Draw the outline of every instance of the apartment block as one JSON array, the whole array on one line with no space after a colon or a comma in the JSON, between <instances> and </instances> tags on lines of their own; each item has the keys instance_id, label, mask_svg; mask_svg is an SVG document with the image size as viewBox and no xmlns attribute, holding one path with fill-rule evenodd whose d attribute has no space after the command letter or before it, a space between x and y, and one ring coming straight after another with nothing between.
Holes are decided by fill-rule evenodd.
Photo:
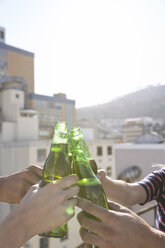
<instances>
[{"instance_id":1,"label":"apartment block","mask_svg":"<svg viewBox=\"0 0 165 248\"><path fill-rule=\"evenodd\" d=\"M9 45L5 43L5 36L6 36L4 28L0 27L0 77L7 77L5 76L14 77L20 77L25 79L28 83L28 92L33 94L34 90L34 53Z\"/></svg>"},{"instance_id":2,"label":"apartment block","mask_svg":"<svg viewBox=\"0 0 165 248\"><path fill-rule=\"evenodd\" d=\"M38 112L39 126L39 135L41 139L47 138L51 138L55 123L59 121L63 121L67 122L68 126L68 130L69 129L73 128L76 124L76 116L75 101L70 99L67 99L65 94L54 94L54 96L48 96L36 94L28 94L29 104L30 107Z\"/></svg>"},{"instance_id":3,"label":"apartment block","mask_svg":"<svg viewBox=\"0 0 165 248\"><path fill-rule=\"evenodd\" d=\"M91 154L95 160L99 169L104 169L107 173L107 175L113 178L115 178L115 173L114 156L114 143L113 143L109 140L97 139L93 139L95 140L86 140L88 148Z\"/></svg>"},{"instance_id":4,"label":"apartment block","mask_svg":"<svg viewBox=\"0 0 165 248\"><path fill-rule=\"evenodd\" d=\"M124 143L134 143L137 137L138 137L148 131L151 131L152 129L152 118L148 117L141 117L137 118L130 118L125 120L122 126L123 140Z\"/></svg>"},{"instance_id":5,"label":"apartment block","mask_svg":"<svg viewBox=\"0 0 165 248\"><path fill-rule=\"evenodd\" d=\"M23 116L30 114L30 108L32 115L32 110L37 111L38 115L39 135L40 139L47 139L51 138L54 126L57 121L67 121L69 129L76 125L76 118L75 101L73 100L67 99L66 95L63 93L54 94L54 96L48 96L36 94L34 92L34 53L18 48L6 44L6 38L5 28L0 27L0 88L3 89L20 89L24 91L25 106L26 112L22 113Z\"/></svg>"}]
</instances>

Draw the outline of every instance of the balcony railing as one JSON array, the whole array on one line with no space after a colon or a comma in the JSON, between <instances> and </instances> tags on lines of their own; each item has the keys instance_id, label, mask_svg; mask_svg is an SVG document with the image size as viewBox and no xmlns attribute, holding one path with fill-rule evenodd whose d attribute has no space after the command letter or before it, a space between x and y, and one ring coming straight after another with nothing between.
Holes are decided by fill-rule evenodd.
<instances>
[{"instance_id":1,"label":"balcony railing","mask_svg":"<svg viewBox=\"0 0 165 248\"><path fill-rule=\"evenodd\" d=\"M154 222L153 220L154 224L153 226L155 226L156 215L157 205L158 204L154 203L153 204L146 207L144 207L141 209L137 211L135 211L136 214L140 216L143 214L147 213L149 211L153 210L154 212Z\"/></svg>"}]
</instances>

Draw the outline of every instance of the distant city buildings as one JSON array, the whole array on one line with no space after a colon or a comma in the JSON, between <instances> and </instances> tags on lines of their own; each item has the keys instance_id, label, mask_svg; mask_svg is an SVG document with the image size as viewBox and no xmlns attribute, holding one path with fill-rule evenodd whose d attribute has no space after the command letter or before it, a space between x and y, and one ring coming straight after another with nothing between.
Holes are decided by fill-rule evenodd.
<instances>
[{"instance_id":1,"label":"distant city buildings","mask_svg":"<svg viewBox=\"0 0 165 248\"><path fill-rule=\"evenodd\" d=\"M125 120L123 126L122 124L122 128L123 142L126 143L134 143L137 138L138 137L143 134L152 130L153 122L152 118L148 117L141 117L137 118L130 118Z\"/></svg>"},{"instance_id":2,"label":"distant city buildings","mask_svg":"<svg viewBox=\"0 0 165 248\"><path fill-rule=\"evenodd\" d=\"M113 142L122 142L122 125L124 121L122 120L115 119L111 119L107 118L109 119L100 119L99 121L84 119L78 119L77 121L77 125L81 127L83 129L92 129L93 131L93 139L102 139L106 140L107 139L112 141L113 139Z\"/></svg>"},{"instance_id":3,"label":"distant city buildings","mask_svg":"<svg viewBox=\"0 0 165 248\"><path fill-rule=\"evenodd\" d=\"M52 134L54 128L55 122L59 121L63 121L67 122L68 126L68 129L70 129L76 125L76 116L75 101L73 100L67 99L65 94L54 94L54 96L48 96L36 94L33 93L28 95L29 105L38 112L39 128L39 134L40 138L49 138L53 135Z\"/></svg>"},{"instance_id":4,"label":"distant city buildings","mask_svg":"<svg viewBox=\"0 0 165 248\"><path fill-rule=\"evenodd\" d=\"M93 157L97 163L98 169L105 169L107 173L108 176L115 178L115 173L114 158L114 153L113 146L114 148L114 143L108 140L100 139L96 139L91 141L88 140L86 141L90 152Z\"/></svg>"}]
</instances>

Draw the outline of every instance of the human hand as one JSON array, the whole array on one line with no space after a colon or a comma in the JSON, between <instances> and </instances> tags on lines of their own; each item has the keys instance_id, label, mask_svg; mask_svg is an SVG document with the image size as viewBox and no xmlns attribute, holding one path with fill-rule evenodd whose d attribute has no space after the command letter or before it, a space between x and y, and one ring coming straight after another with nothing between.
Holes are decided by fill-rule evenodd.
<instances>
[{"instance_id":1,"label":"human hand","mask_svg":"<svg viewBox=\"0 0 165 248\"><path fill-rule=\"evenodd\" d=\"M11 175L3 177L0 178L0 201L2 202L6 202L10 204L13 204L21 202L20 201L32 185L36 183L40 180L41 180L42 174L42 168L34 165L32 165L28 167Z\"/></svg>"},{"instance_id":2,"label":"human hand","mask_svg":"<svg viewBox=\"0 0 165 248\"><path fill-rule=\"evenodd\" d=\"M72 209L77 203L77 199L72 197L77 196L79 188L76 184L79 178L75 175L72 175L59 180L55 184L51 183L47 184L44 188L40 188L39 184L33 185L14 211L6 218L0 226L0 246L6 248L10 247L17 248L24 244L28 239L37 234L46 232L57 226L61 225L67 222L74 215L74 211L67 211L68 209ZM8 237L8 232L10 234ZM14 238L17 237L17 239Z\"/></svg>"},{"instance_id":3,"label":"human hand","mask_svg":"<svg viewBox=\"0 0 165 248\"><path fill-rule=\"evenodd\" d=\"M140 203L144 203L146 200L146 196L147 198L146 192L143 187L142 187L137 183L128 183L122 180L116 180L111 178L107 176L105 171L104 170L100 170L97 175L102 184L104 190L108 199L112 201L116 202L127 207L130 207L134 205Z\"/></svg>"},{"instance_id":4,"label":"human hand","mask_svg":"<svg viewBox=\"0 0 165 248\"><path fill-rule=\"evenodd\" d=\"M74 207L77 203L77 199L71 197L78 195L79 188L76 184L79 178L75 175L69 176L62 179L58 180L55 184L51 183L48 184L42 188L39 187L39 183L31 187L31 188L22 200L18 206L17 211L21 212L28 208L31 208L31 211L29 211L29 215L33 216L33 213L35 217L34 224L35 229L32 234L36 234L48 231L55 227L63 224L67 222L75 213L68 214L66 210L70 207ZM34 210L32 214L32 209ZM27 217L28 212L26 212ZM38 225L37 227L36 222Z\"/></svg>"},{"instance_id":5,"label":"human hand","mask_svg":"<svg viewBox=\"0 0 165 248\"><path fill-rule=\"evenodd\" d=\"M99 169L97 176L101 182L106 195L108 199L111 199L112 194L111 193L111 186L113 186L112 181L113 180L109 177L107 175L105 171L106 170L101 169L100 171Z\"/></svg>"},{"instance_id":6,"label":"human hand","mask_svg":"<svg viewBox=\"0 0 165 248\"><path fill-rule=\"evenodd\" d=\"M148 247L152 248L156 247L159 248L164 247L165 243L165 236L163 232L157 231L151 227L142 219L130 210L115 203L111 202L110 204L111 210L108 210L96 205L88 200L80 199L77 206L100 219L100 222L90 219L85 216L83 211L78 214L78 220L81 226L80 233L82 239L85 243L95 245L100 247L98 248L117 248L132 248L133 245L135 248L144 247Z\"/></svg>"}]
</instances>

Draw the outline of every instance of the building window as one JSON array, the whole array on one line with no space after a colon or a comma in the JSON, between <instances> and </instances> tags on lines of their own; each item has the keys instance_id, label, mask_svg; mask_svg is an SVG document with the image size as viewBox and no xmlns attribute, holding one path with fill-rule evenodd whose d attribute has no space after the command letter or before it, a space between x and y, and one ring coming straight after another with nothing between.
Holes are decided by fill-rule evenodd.
<instances>
[{"instance_id":1,"label":"building window","mask_svg":"<svg viewBox=\"0 0 165 248\"><path fill-rule=\"evenodd\" d=\"M48 238L41 238L40 241L40 248L48 248L49 246Z\"/></svg>"},{"instance_id":2,"label":"building window","mask_svg":"<svg viewBox=\"0 0 165 248\"><path fill-rule=\"evenodd\" d=\"M46 158L46 149L38 149L37 152L37 161L40 162L44 162Z\"/></svg>"},{"instance_id":3,"label":"building window","mask_svg":"<svg viewBox=\"0 0 165 248\"><path fill-rule=\"evenodd\" d=\"M97 148L97 156L102 156L102 152L103 154L102 149L102 148L103 147L99 146Z\"/></svg>"},{"instance_id":4,"label":"building window","mask_svg":"<svg viewBox=\"0 0 165 248\"><path fill-rule=\"evenodd\" d=\"M112 168L110 166L106 168L107 174L107 176L111 176L112 174Z\"/></svg>"},{"instance_id":5,"label":"building window","mask_svg":"<svg viewBox=\"0 0 165 248\"><path fill-rule=\"evenodd\" d=\"M61 103L56 103L54 104L56 109L61 109L62 107Z\"/></svg>"},{"instance_id":6,"label":"building window","mask_svg":"<svg viewBox=\"0 0 165 248\"><path fill-rule=\"evenodd\" d=\"M108 155L112 155L112 148L113 147L109 146L107 148L107 153Z\"/></svg>"},{"instance_id":7,"label":"building window","mask_svg":"<svg viewBox=\"0 0 165 248\"><path fill-rule=\"evenodd\" d=\"M23 117L27 117L29 116L25 113L24 113L19 114Z\"/></svg>"},{"instance_id":8,"label":"building window","mask_svg":"<svg viewBox=\"0 0 165 248\"><path fill-rule=\"evenodd\" d=\"M0 69L4 70L5 68L6 70L7 64L7 63L2 61L1 63L0 61Z\"/></svg>"}]
</instances>

